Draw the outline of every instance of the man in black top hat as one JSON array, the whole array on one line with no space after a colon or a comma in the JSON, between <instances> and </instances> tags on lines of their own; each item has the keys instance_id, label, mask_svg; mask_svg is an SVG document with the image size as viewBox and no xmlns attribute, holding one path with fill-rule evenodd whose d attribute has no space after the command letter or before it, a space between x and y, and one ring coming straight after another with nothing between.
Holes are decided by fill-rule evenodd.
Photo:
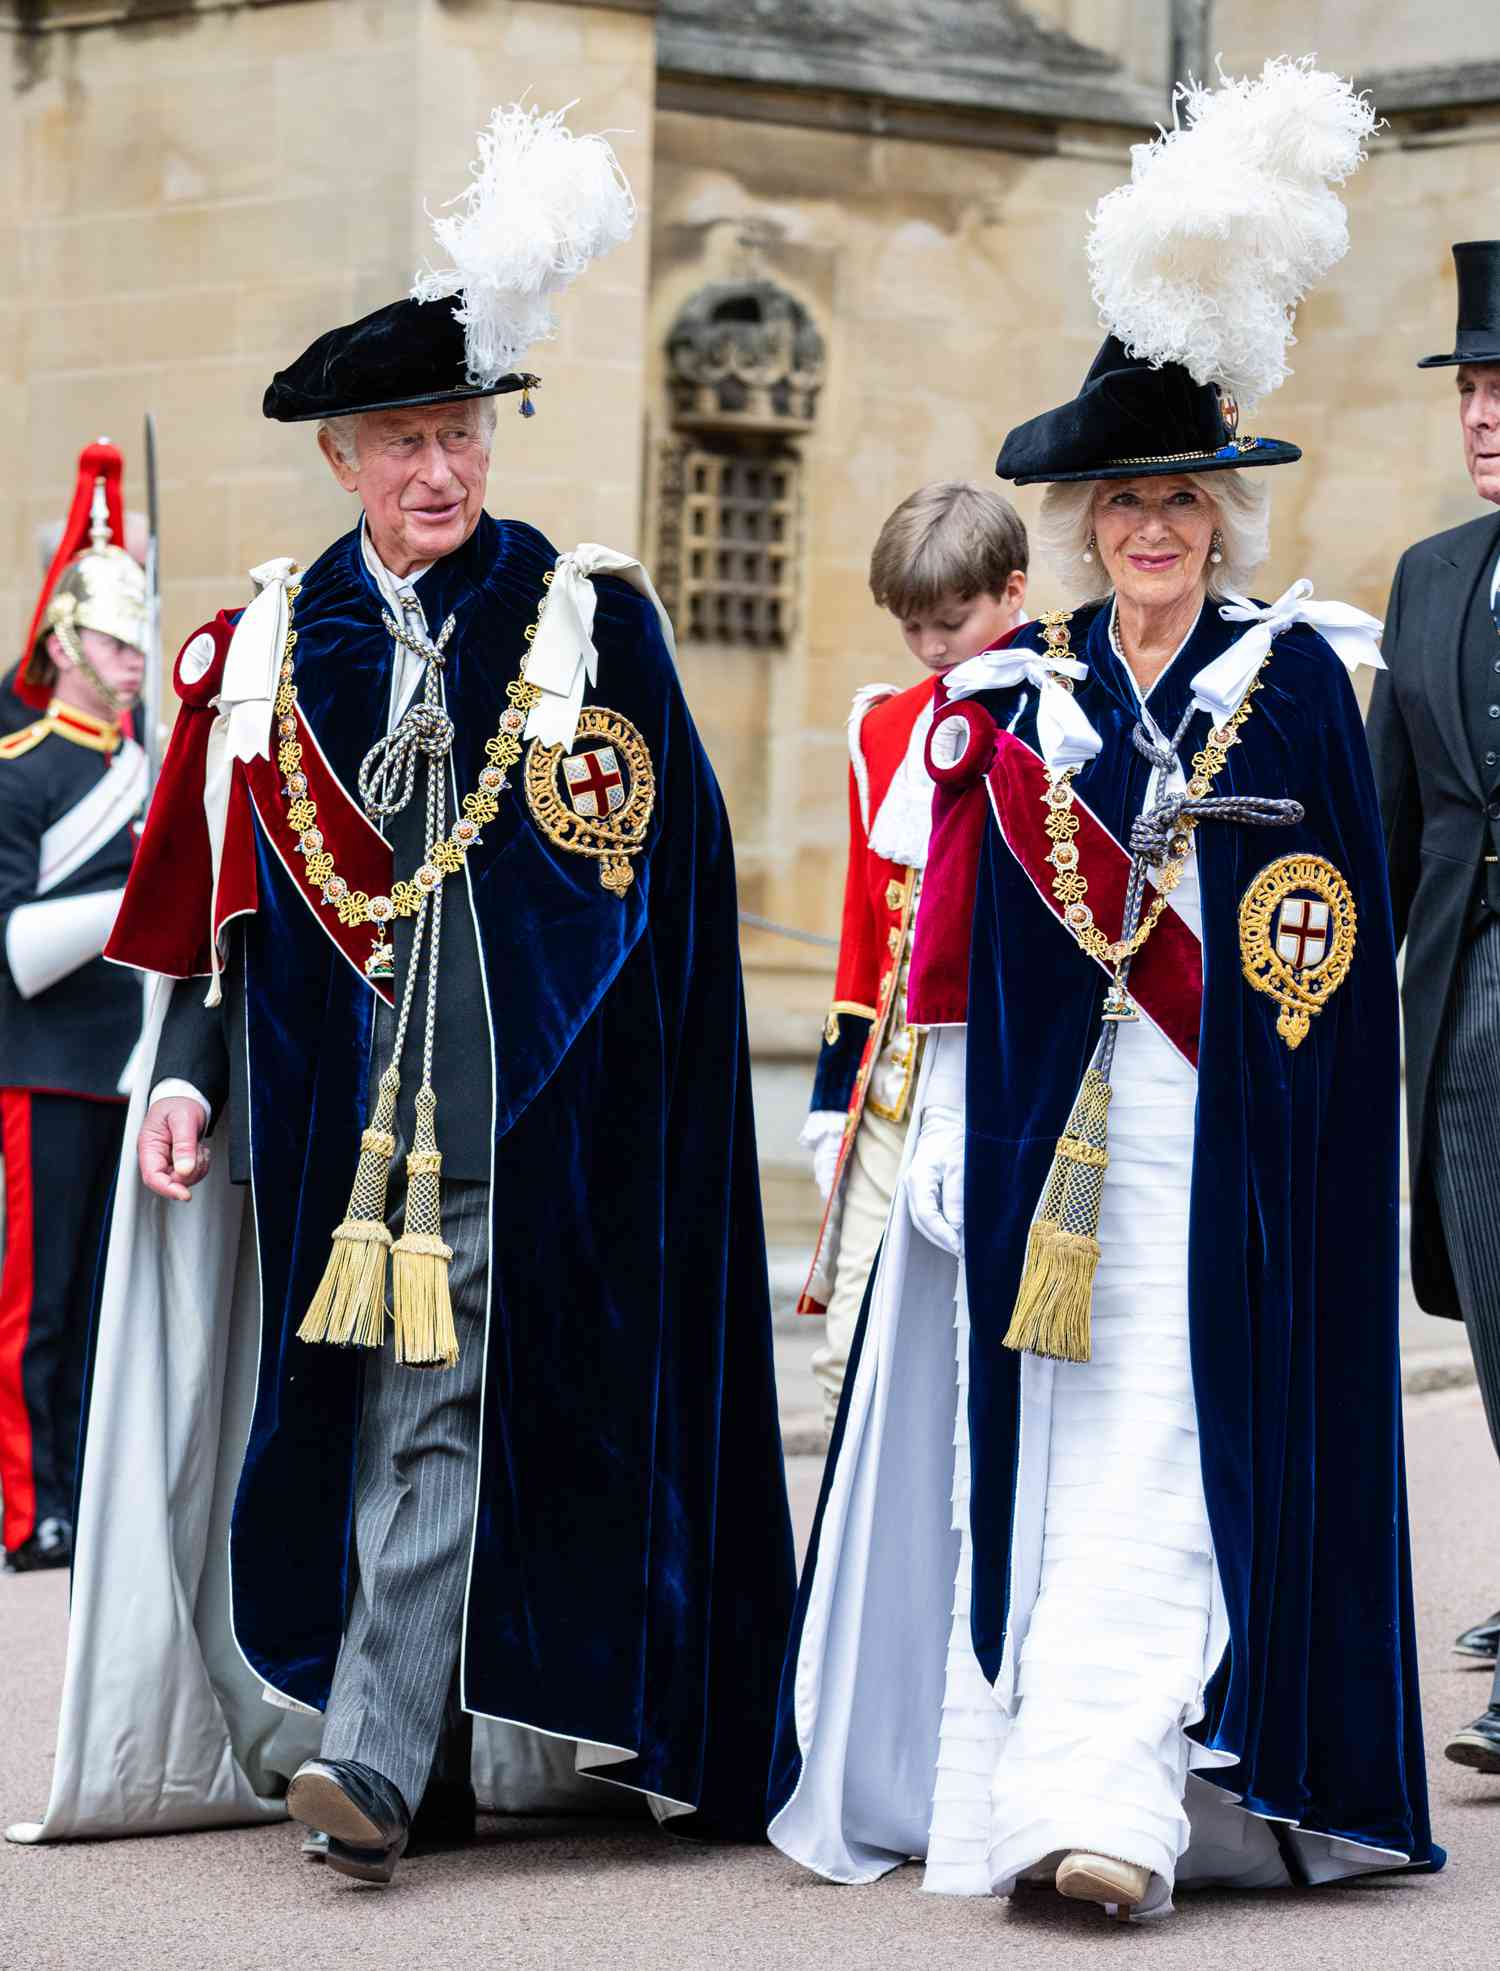
<instances>
[{"instance_id":1,"label":"man in black top hat","mask_svg":"<svg viewBox=\"0 0 1500 1971\"><path fill-rule=\"evenodd\" d=\"M1492 513L1412 545L1397 564L1383 646L1389 669L1377 682L1368 728L1383 808L1396 936L1408 940L1404 985L1413 1279L1419 1303L1430 1313L1465 1321L1493 1440L1500 1451L1500 1052L1500 516ZM1454 369L1466 466L1479 497L1500 506L1500 239L1454 245L1459 294L1458 329L1453 352L1427 357L1418 367ZM1499 1669L1486 1712L1447 1743L1447 1756L1457 1763L1500 1775L1500 1676ZM1500 1613L1463 1632L1455 1649L1470 1659L1496 1660Z\"/></svg>"}]
</instances>

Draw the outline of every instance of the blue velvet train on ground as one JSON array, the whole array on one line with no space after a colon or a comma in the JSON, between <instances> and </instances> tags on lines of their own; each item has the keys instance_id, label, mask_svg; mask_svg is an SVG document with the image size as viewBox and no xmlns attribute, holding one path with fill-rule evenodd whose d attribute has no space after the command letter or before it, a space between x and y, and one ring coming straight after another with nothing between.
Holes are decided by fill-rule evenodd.
<instances>
[{"instance_id":1,"label":"blue velvet train on ground","mask_svg":"<svg viewBox=\"0 0 1500 1971\"><path fill-rule=\"evenodd\" d=\"M1196 833L1203 913L1203 983L1188 1244L1190 1358L1226 1644L1190 1735L1204 1750L1197 1776L1277 1828L1288 1876L1316 1880L1357 1867L1441 1864L1429 1827L1416 1672L1397 1349L1399 1073L1395 971L1380 826L1357 702L1341 664L1313 629L1281 630L1213 793L1295 798L1306 818L1273 831L1206 821ZM947 1499L951 1460L930 1410L952 1400L951 1331L919 1297L940 1298L932 1250L894 1221L861 1328L794 1624L771 1785L773 1838L823 1872L857 1880L925 1847L948 1627L922 1606L925 1569L944 1608L958 1551ZM982 760L964 797L985 810L973 906L967 1056L966 1254L974 1656L990 1684L1001 1676L1029 1531L1023 1534L1023 1377L1038 1364L1004 1346L1034 1210L1097 1038L1107 976L1077 945L1047 901L1047 871L1028 873L996 824ZM1278 1005L1243 975L1239 904L1272 860L1301 852L1330 862L1352 890L1359 923L1350 970L1294 1051L1277 1031ZM1076 697L1104 744L1075 780L1079 801L1122 843L1142 803L1150 764L1130 742L1140 702L1108 636L1108 607L1072 616L1072 648L1089 666ZM1161 731L1176 731L1196 675L1240 634L1208 603L1193 636L1145 700ZM859 1692L878 1683L874 1656L900 1663L916 1724L886 1721L899 1744L873 1754ZM992 745L1038 749L1036 690L1025 684L976 699L993 720ZM1211 721L1200 711L1186 734L1185 759L1204 745ZM868 1529L856 1536L861 1485L876 1502ZM887 1520L899 1495L904 1516L899 1555ZM859 1628L840 1627L845 1596L862 1607ZM903 1788L911 1795L907 1817L886 1810ZM1017 641L1042 647L1037 624Z\"/></svg>"},{"instance_id":2,"label":"blue velvet train on ground","mask_svg":"<svg viewBox=\"0 0 1500 1971\"><path fill-rule=\"evenodd\" d=\"M609 1778L697 1809L682 1825L760 1833L760 1793L791 1580L790 1540L780 1463L730 844L722 804L649 605L620 582L599 585L599 699L637 726L653 756L658 793L651 833L623 899L602 888L595 863L550 845L513 789L469 866L494 1031L471 1034L473 1076L494 1084L493 1242L480 1479L463 1658L463 1701L470 1710L633 1754L607 1768ZM325 936L286 869L259 841L258 906L245 942L252 1156L264 1299L259 1388L231 1541L237 1641L266 1684L309 1705L324 1702L341 1638L348 1581L358 1382L358 1352L308 1347L294 1340L348 1194L366 1096L373 996ZM471 540L417 583L430 622L456 615L444 684L459 736L452 765L460 789L475 785L555 555L531 528L484 519ZM355 533L336 544L305 576L297 608L299 702L346 787L383 726L391 650Z\"/></svg>"},{"instance_id":3,"label":"blue velvet train on ground","mask_svg":"<svg viewBox=\"0 0 1500 1971\"><path fill-rule=\"evenodd\" d=\"M606 887L599 858L567 851L522 788L522 766L450 886L450 938L471 921L484 990L439 1023L438 1125L479 1107L478 1149L458 1131L459 1175L490 1178L493 1216L478 1485L459 1678L468 1711L579 1745L578 1766L647 1795L684 1830L757 1837L793 1566L778 1430L730 838L720 795L687 711L654 608L622 580L597 584L597 703L627 721L650 755L655 800L627 882ZM377 994L286 835L276 763L258 758L236 779L213 897L244 957L225 974L231 1074L249 1129L229 1145L230 1168L251 1180L259 1317L234 1293L218 1487L235 1474L226 1614L239 1655L274 1702L320 1710L327 1698L349 1605L362 1350L311 1346L296 1338L348 1200L369 1092ZM371 893L398 874L350 799L362 758L386 729L393 651L356 529L300 577L295 606L297 704L324 828L364 831ZM557 556L533 528L483 517L471 538L415 584L431 623L454 622L444 653L453 797L479 783ZM178 667L185 702L142 852L156 906L123 916L113 955L170 974L202 973L208 920L202 764L230 622L223 617L199 641L218 652L203 676ZM236 1755L263 1794L289 1769L264 1744L274 1711L221 1697ZM219 1687L228 1675L218 1621L199 1600L198 1643ZM202 1196L147 1237L207 1234ZM633 769L593 752L599 800ZM218 1818L243 1817L243 1797L203 1781ZM173 1275L151 1297L174 1349ZM55 1802L48 1830L72 1831L83 1815ZM234 1255L232 1232L207 1247Z\"/></svg>"}]
</instances>

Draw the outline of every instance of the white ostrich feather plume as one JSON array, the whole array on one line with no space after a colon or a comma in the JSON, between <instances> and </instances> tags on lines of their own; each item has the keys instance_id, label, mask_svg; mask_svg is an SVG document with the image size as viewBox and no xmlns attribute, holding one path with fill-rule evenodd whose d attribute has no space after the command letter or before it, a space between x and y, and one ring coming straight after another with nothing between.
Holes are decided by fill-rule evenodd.
<instances>
[{"instance_id":1,"label":"white ostrich feather plume","mask_svg":"<svg viewBox=\"0 0 1500 1971\"><path fill-rule=\"evenodd\" d=\"M411 292L418 301L458 298L455 314L465 331L469 382L486 386L517 367L527 349L558 331L552 301L595 259L630 236L637 212L633 194L609 142L600 135L575 136L564 124L567 108L550 112L517 104L497 107L478 137L479 150L468 189L432 218L433 233L449 264L419 271Z\"/></svg>"},{"instance_id":2,"label":"white ostrich feather plume","mask_svg":"<svg viewBox=\"0 0 1500 1971\"><path fill-rule=\"evenodd\" d=\"M1349 245L1346 212L1336 190L1360 164L1378 120L1373 105L1338 76L1317 69L1310 58L1268 60L1258 78L1220 77L1217 88L1191 83L1177 90L1173 128L1132 150L1132 180L1101 199L1093 212L1088 251L1092 287L1102 322L1139 361L1181 363L1199 383L1218 383L1248 409L1285 380L1296 305L1342 258Z\"/></svg>"}]
</instances>

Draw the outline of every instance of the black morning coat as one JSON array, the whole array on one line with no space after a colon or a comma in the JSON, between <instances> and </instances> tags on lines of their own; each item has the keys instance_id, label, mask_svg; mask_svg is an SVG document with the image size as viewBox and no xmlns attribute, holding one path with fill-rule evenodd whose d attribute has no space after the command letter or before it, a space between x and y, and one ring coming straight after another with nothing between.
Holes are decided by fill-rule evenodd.
<instances>
[{"instance_id":1,"label":"black morning coat","mask_svg":"<svg viewBox=\"0 0 1500 1971\"><path fill-rule=\"evenodd\" d=\"M1500 855L1500 770L1485 768L1474 747L1465 713L1465 630L1481 582L1487 589L1500 551L1500 515L1491 514L1413 545L1397 565L1382 647L1388 668L1377 680L1367 727L1385 830L1396 940L1406 942L1403 989L1412 1229L1412 1275L1418 1302L1430 1314L1462 1318L1433 1183L1434 1072L1444 1015L1489 856Z\"/></svg>"}]
</instances>

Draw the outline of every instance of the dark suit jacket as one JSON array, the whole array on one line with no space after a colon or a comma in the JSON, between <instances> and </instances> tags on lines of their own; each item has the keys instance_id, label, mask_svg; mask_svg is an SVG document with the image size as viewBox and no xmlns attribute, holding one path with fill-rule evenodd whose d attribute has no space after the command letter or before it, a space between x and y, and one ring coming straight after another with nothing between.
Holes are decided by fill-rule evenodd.
<instances>
[{"instance_id":1,"label":"dark suit jacket","mask_svg":"<svg viewBox=\"0 0 1500 1971\"><path fill-rule=\"evenodd\" d=\"M122 1101L119 1080L140 1033L142 1005L139 981L98 957L86 962L29 1000L23 997L11 973L3 946L11 912L37 899L40 851L46 832L94 792L109 770L109 757L52 732L29 750L0 761L0 1085L108 1102ZM82 864L47 893L51 901L122 889L130 873L135 839L133 827L126 822Z\"/></svg>"},{"instance_id":2,"label":"dark suit jacket","mask_svg":"<svg viewBox=\"0 0 1500 1971\"><path fill-rule=\"evenodd\" d=\"M1420 542L1406 551L1397 567L1382 646L1389 671L1378 677L1367 728L1384 820L1396 940L1406 942L1403 994L1412 1210L1412 1274L1419 1303L1430 1313L1462 1318L1432 1182L1433 1075L1443 1020L1485 856L1500 853L1500 801L1492 802L1466 728L1460 663L1465 622L1477 583L1488 580L1500 550L1500 516L1490 515Z\"/></svg>"},{"instance_id":3,"label":"dark suit jacket","mask_svg":"<svg viewBox=\"0 0 1500 1971\"><path fill-rule=\"evenodd\" d=\"M159 1042L150 1086L169 1078L185 1080L196 1088L210 1107L209 1131L213 1133L227 1109L229 1142L228 1153L231 1179L242 1184L250 1180L250 1159L246 1073L244 977L239 926L230 927L229 948L222 977L222 1003L214 1010L203 1005L206 983L203 978L179 979L173 985Z\"/></svg>"}]
</instances>

